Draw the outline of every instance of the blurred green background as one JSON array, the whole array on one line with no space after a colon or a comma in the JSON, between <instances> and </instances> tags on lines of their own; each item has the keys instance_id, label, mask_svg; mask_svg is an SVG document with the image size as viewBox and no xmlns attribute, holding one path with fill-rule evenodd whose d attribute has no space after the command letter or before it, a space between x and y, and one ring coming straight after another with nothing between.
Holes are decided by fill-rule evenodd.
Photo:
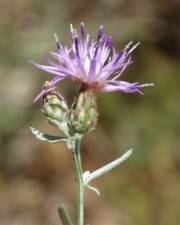
<instances>
[{"instance_id":1,"label":"blurred green background","mask_svg":"<svg viewBox=\"0 0 180 225\"><path fill-rule=\"evenodd\" d=\"M74 179L71 155L64 144L51 145L39 142L30 134L29 127L33 126L47 132L56 134L58 132L48 125L41 112L42 103L32 104L32 100L42 86L43 82L51 77L47 74L37 70L28 62L32 59L40 63L45 63L44 53L56 48L53 33L57 33L64 44L69 45L70 41L69 32L69 24L72 23L78 29L81 21L85 22L87 30L91 37L95 35L99 26L103 24L106 32L112 35L114 44L119 51L129 40L141 41L141 45L136 50L134 54L135 63L124 72L122 78L128 81L151 82L155 83L155 87L144 89L145 95L115 93L98 95L98 103L100 115L97 129L83 139L82 154L84 170L93 170L113 160L133 146L134 153L125 163L94 183L101 191L101 198L97 197L94 193L86 192L86 224L102 225L180 225L180 118L179 89L180 77L180 0L141 0L137 1L123 0L98 0L94 1L82 0L71 1L59 0L0 0L0 129L0 225L54 225L61 224L57 214L57 207L63 202L73 217L75 213L75 194ZM70 100L74 92L74 87L71 81L64 81L59 89L64 96Z\"/></svg>"}]
</instances>

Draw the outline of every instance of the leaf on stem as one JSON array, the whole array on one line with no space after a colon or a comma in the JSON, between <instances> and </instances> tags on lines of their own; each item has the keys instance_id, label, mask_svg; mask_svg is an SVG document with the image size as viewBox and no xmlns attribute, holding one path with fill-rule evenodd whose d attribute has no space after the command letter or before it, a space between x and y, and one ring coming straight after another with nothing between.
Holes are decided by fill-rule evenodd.
<instances>
[{"instance_id":1,"label":"leaf on stem","mask_svg":"<svg viewBox=\"0 0 180 225\"><path fill-rule=\"evenodd\" d=\"M73 225L73 224L66 209L62 204L58 209L58 213L62 223L64 224L62 225Z\"/></svg>"},{"instance_id":2,"label":"leaf on stem","mask_svg":"<svg viewBox=\"0 0 180 225\"><path fill-rule=\"evenodd\" d=\"M92 186L87 184L85 187L96 193L99 197L100 195L100 191L96 188Z\"/></svg>"},{"instance_id":3,"label":"leaf on stem","mask_svg":"<svg viewBox=\"0 0 180 225\"><path fill-rule=\"evenodd\" d=\"M55 136L44 133L40 131L39 130L32 127L30 127L32 133L38 140L50 143L56 143L64 141L68 140L64 137L56 136Z\"/></svg>"},{"instance_id":4,"label":"leaf on stem","mask_svg":"<svg viewBox=\"0 0 180 225\"><path fill-rule=\"evenodd\" d=\"M86 171L83 175L84 184L87 185L88 185L90 181L99 177L103 175L111 170L115 167L119 165L124 161L131 155L132 151L132 149L129 150L124 154L120 157L112 162L91 173L88 171Z\"/></svg>"}]
</instances>

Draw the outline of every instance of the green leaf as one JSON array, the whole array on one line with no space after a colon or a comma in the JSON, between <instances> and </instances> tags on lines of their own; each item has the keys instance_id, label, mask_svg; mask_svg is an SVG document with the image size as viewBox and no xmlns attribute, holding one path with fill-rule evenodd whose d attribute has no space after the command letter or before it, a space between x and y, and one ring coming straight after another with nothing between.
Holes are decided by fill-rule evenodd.
<instances>
[{"instance_id":1,"label":"green leaf","mask_svg":"<svg viewBox=\"0 0 180 225\"><path fill-rule=\"evenodd\" d=\"M89 184L90 181L95 179L101 176L110 171L115 167L119 165L127 159L132 153L132 149L129 150L124 154L120 157L112 162L104 166L99 169L98 169L95 171L90 173L90 171L86 171L83 175L83 179L85 186Z\"/></svg>"},{"instance_id":2,"label":"green leaf","mask_svg":"<svg viewBox=\"0 0 180 225\"><path fill-rule=\"evenodd\" d=\"M56 143L64 141L66 142L67 140L65 137L55 136L44 133L32 127L30 127L32 133L38 140L50 143Z\"/></svg>"},{"instance_id":3,"label":"green leaf","mask_svg":"<svg viewBox=\"0 0 180 225\"><path fill-rule=\"evenodd\" d=\"M67 211L63 205L61 205L58 209L58 213L61 220L63 224L64 225L73 225L72 221L71 220Z\"/></svg>"},{"instance_id":4,"label":"green leaf","mask_svg":"<svg viewBox=\"0 0 180 225\"><path fill-rule=\"evenodd\" d=\"M100 195L100 191L96 188L92 186L87 184L85 187L96 193L99 197Z\"/></svg>"}]
</instances>

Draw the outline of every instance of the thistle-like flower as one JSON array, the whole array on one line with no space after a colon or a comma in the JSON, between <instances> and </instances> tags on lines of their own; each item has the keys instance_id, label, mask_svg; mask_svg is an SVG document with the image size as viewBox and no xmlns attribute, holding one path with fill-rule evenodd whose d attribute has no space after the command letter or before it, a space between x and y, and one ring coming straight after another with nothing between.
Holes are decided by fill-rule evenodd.
<instances>
[{"instance_id":1,"label":"thistle-like flower","mask_svg":"<svg viewBox=\"0 0 180 225\"><path fill-rule=\"evenodd\" d=\"M57 48L57 52L50 52L50 55L46 55L46 60L49 65L43 65L33 62L32 62L36 67L53 75L54 76L47 87L40 92L34 100L36 101L51 89L51 87L58 84L62 80L67 78L71 78L75 81L79 82L81 87L85 90L89 89L93 89L93 91L106 92L112 92L119 91L127 93L138 92L142 94L140 88L147 86L153 86L152 83L140 85L138 82L131 83L124 81L118 79L121 75L124 70L132 63L132 59L131 54L135 48L140 44L138 43L134 44L131 40L118 54L113 46L111 54L111 48L110 48L112 40L110 35L104 34L103 26L100 26L97 37L97 41L93 38L89 41L89 35L86 35L84 24L85 23L81 23L80 29L81 35L81 39L78 38L77 32L71 24L70 27L71 39L72 43L70 48L64 47L62 45L58 39L57 35L55 33L55 37ZM50 59L54 57L54 60Z\"/></svg>"}]
</instances>

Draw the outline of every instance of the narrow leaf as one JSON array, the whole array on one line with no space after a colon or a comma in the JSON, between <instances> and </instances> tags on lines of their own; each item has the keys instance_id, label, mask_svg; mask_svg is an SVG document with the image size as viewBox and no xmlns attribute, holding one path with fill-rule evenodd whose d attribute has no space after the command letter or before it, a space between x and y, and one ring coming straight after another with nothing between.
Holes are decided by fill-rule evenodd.
<instances>
[{"instance_id":1,"label":"narrow leaf","mask_svg":"<svg viewBox=\"0 0 180 225\"><path fill-rule=\"evenodd\" d=\"M35 137L41 141L44 141L50 143L56 143L68 140L64 137L56 136L55 136L44 133L32 127L30 128L32 133Z\"/></svg>"},{"instance_id":2,"label":"narrow leaf","mask_svg":"<svg viewBox=\"0 0 180 225\"><path fill-rule=\"evenodd\" d=\"M100 195L100 191L96 188L90 185L86 185L85 187L96 193L99 197Z\"/></svg>"},{"instance_id":3,"label":"narrow leaf","mask_svg":"<svg viewBox=\"0 0 180 225\"><path fill-rule=\"evenodd\" d=\"M101 176L106 173L113 169L115 167L119 165L124 161L131 155L132 151L132 149L129 150L124 154L120 157L112 162L89 174L89 175L85 180L84 182L87 184L92 180L97 178L97 177Z\"/></svg>"},{"instance_id":4,"label":"narrow leaf","mask_svg":"<svg viewBox=\"0 0 180 225\"><path fill-rule=\"evenodd\" d=\"M58 208L58 213L61 220L63 224L64 225L73 225L73 224L71 220L67 211L63 205Z\"/></svg>"}]
</instances>

